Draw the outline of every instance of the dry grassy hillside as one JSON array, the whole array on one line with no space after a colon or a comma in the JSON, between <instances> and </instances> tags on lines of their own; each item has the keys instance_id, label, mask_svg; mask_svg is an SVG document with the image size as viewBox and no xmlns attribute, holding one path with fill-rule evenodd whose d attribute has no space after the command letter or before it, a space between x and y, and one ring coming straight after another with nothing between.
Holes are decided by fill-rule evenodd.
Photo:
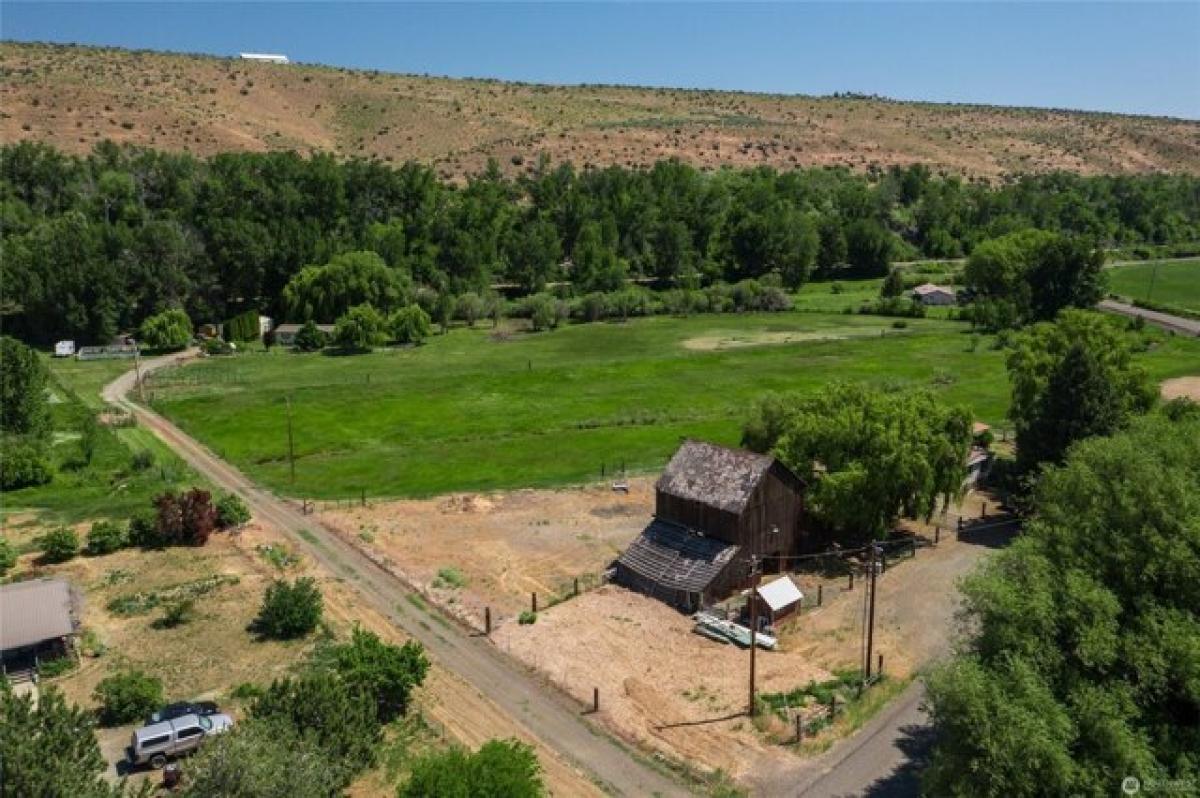
<instances>
[{"instance_id":1,"label":"dry grassy hillside","mask_svg":"<svg viewBox=\"0 0 1200 798\"><path fill-rule=\"evenodd\" d=\"M440 79L312 66L259 64L223 58L0 42L0 134L5 142L34 138L73 152L87 152L100 138L205 154L230 150L309 149L401 161L413 159L435 164L446 177L475 172L493 155L508 172L531 168L541 152L557 161L635 166L675 156L702 167L768 165L780 168L841 163L859 169L923 161L944 171L982 177L1063 169L1084 173L1200 172L1200 123L1159 118L1023 109L703 91L609 87L558 87L479 80Z\"/></svg>"}]
</instances>

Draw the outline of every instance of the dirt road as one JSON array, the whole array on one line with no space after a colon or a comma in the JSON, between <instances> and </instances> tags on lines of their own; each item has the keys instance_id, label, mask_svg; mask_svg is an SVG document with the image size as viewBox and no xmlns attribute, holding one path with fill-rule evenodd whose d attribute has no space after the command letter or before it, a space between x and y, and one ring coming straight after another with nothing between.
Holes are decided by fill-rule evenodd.
<instances>
[{"instance_id":1,"label":"dirt road","mask_svg":"<svg viewBox=\"0 0 1200 798\"><path fill-rule=\"evenodd\" d=\"M129 400L127 396L136 386L136 374L130 370L101 391L104 399L133 413L142 424L215 485L241 495L259 520L272 525L292 539L298 548L358 591L364 601L423 644L437 662L473 686L483 700L490 700L563 759L576 765L610 792L627 795L684 795L687 791L667 775L645 763L582 716L582 708L564 696L543 686L482 637L470 633L412 596L414 591L335 534L329 533L315 519L264 490L158 414ZM142 374L187 360L192 353L150 359L140 364Z\"/></svg>"},{"instance_id":2,"label":"dirt road","mask_svg":"<svg viewBox=\"0 0 1200 798\"><path fill-rule=\"evenodd\" d=\"M1112 300L1104 300L1097 306L1102 310L1132 317L1139 317L1162 328L1186 335L1195 336L1200 336L1200 321L1142 308L1129 304Z\"/></svg>"}]
</instances>

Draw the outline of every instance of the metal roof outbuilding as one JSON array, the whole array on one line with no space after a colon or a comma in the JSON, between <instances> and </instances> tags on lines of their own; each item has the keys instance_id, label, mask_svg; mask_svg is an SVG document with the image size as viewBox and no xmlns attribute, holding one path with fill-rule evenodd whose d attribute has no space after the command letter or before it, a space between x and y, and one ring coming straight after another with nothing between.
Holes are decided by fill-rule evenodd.
<instances>
[{"instance_id":1,"label":"metal roof outbuilding","mask_svg":"<svg viewBox=\"0 0 1200 798\"><path fill-rule=\"evenodd\" d=\"M14 583L0 586L0 652L13 650L72 635L75 631L71 590L67 582L57 579L43 579Z\"/></svg>"}]
</instances>

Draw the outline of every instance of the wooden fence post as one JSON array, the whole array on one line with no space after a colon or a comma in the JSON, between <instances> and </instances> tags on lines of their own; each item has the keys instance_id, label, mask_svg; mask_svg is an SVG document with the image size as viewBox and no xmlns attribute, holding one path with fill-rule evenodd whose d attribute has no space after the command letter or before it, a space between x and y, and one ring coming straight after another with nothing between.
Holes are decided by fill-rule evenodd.
<instances>
[{"instance_id":1,"label":"wooden fence post","mask_svg":"<svg viewBox=\"0 0 1200 798\"><path fill-rule=\"evenodd\" d=\"M574 584L573 588L574 596L578 596L580 592L579 585L579 580L577 576L574 580Z\"/></svg>"},{"instance_id":2,"label":"wooden fence post","mask_svg":"<svg viewBox=\"0 0 1200 798\"><path fill-rule=\"evenodd\" d=\"M849 574L849 583L848 590L854 590L854 573L852 569Z\"/></svg>"},{"instance_id":3,"label":"wooden fence post","mask_svg":"<svg viewBox=\"0 0 1200 798\"><path fill-rule=\"evenodd\" d=\"M883 653L878 653L878 662L876 674L877 677L882 675L883 667L883 663L884 657Z\"/></svg>"},{"instance_id":4,"label":"wooden fence post","mask_svg":"<svg viewBox=\"0 0 1200 798\"><path fill-rule=\"evenodd\" d=\"M817 606L821 606L823 602L823 585L819 583L818 587L817 602Z\"/></svg>"},{"instance_id":5,"label":"wooden fence post","mask_svg":"<svg viewBox=\"0 0 1200 798\"><path fill-rule=\"evenodd\" d=\"M598 713L599 709L599 692L598 687L593 687L593 713Z\"/></svg>"},{"instance_id":6,"label":"wooden fence post","mask_svg":"<svg viewBox=\"0 0 1200 798\"><path fill-rule=\"evenodd\" d=\"M934 545L936 546L940 539L940 524L935 527L935 532Z\"/></svg>"},{"instance_id":7,"label":"wooden fence post","mask_svg":"<svg viewBox=\"0 0 1200 798\"><path fill-rule=\"evenodd\" d=\"M492 628L492 622L490 606L486 606L485 609L485 635L490 635Z\"/></svg>"},{"instance_id":8,"label":"wooden fence post","mask_svg":"<svg viewBox=\"0 0 1200 798\"><path fill-rule=\"evenodd\" d=\"M803 738L803 718L798 712L795 717L796 741L798 743L802 742Z\"/></svg>"},{"instance_id":9,"label":"wooden fence post","mask_svg":"<svg viewBox=\"0 0 1200 798\"><path fill-rule=\"evenodd\" d=\"M533 614L538 612L538 606L537 593L532 591L531 596L531 605Z\"/></svg>"}]
</instances>

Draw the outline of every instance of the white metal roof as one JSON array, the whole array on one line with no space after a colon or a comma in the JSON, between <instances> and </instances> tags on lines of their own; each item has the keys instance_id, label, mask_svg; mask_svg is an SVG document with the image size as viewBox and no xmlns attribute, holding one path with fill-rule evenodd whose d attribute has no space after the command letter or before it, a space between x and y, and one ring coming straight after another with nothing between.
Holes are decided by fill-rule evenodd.
<instances>
[{"instance_id":1,"label":"white metal roof","mask_svg":"<svg viewBox=\"0 0 1200 798\"><path fill-rule=\"evenodd\" d=\"M803 594L787 575L781 577L767 584L758 586L758 593L772 611L778 611L803 599Z\"/></svg>"}]
</instances>

